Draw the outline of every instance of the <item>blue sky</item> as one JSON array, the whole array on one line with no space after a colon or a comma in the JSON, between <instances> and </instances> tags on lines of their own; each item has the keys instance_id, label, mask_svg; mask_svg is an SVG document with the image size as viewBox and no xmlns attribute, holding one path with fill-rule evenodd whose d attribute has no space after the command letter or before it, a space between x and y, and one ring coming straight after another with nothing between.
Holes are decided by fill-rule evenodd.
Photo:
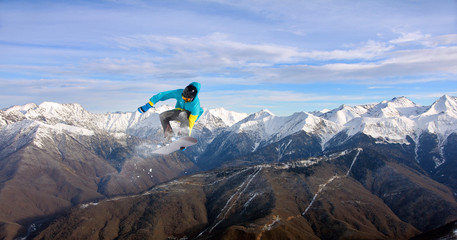
<instances>
[{"instance_id":1,"label":"blue sky","mask_svg":"<svg viewBox=\"0 0 457 240\"><path fill-rule=\"evenodd\" d=\"M202 106L208 108L222 107L234 111L251 113L267 108L277 115L289 115L295 112L333 109L342 104L353 105L378 102L402 95L421 105L428 105L444 94L457 96L457 0L451 0L376 0L275 0L177 0L35 1L0 0L0 108L29 103L48 101L63 103L79 103L92 112L134 111L157 92L185 87L189 82L198 81L203 85L200 97ZM172 100L166 104L175 105Z\"/></svg>"}]
</instances>

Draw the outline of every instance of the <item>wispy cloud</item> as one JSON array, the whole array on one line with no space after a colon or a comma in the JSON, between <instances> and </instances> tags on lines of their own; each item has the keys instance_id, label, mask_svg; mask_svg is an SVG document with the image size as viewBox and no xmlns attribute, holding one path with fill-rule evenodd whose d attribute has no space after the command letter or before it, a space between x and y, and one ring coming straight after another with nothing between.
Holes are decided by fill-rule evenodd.
<instances>
[{"instance_id":1,"label":"wispy cloud","mask_svg":"<svg viewBox=\"0 0 457 240\"><path fill-rule=\"evenodd\" d=\"M399 45L404 44L412 44L410 43L417 44L421 44L425 46L433 46L436 44L430 41L431 35L429 34L422 34L422 33L418 31L414 32L405 32L397 31L393 30L396 32L401 35L398 38L390 40L389 42L393 44Z\"/></svg>"},{"instance_id":2,"label":"wispy cloud","mask_svg":"<svg viewBox=\"0 0 457 240\"><path fill-rule=\"evenodd\" d=\"M147 73L163 74L178 72L184 76L197 76L207 73L222 74L229 68L232 75L240 74L244 77L248 75L258 80L295 82L357 80L366 80L381 79L397 75L414 75L419 76L439 72L455 74L457 70L456 64L457 56L456 46L450 45L453 41L453 36L447 36L432 38L428 35L423 35L412 33L410 37L404 33L398 38L384 42L370 40L363 44L351 48L326 51L302 51L295 47L283 45L263 44L250 44L233 41L225 34L217 33L202 37L194 37L158 36L154 35L125 37L117 39L121 48L155 52L160 56L154 59L134 60L104 59L94 64L98 69L119 70ZM423 44L425 38L428 48L408 49L403 49L401 45L418 43ZM440 45L445 41L447 45Z\"/></svg>"}]
</instances>

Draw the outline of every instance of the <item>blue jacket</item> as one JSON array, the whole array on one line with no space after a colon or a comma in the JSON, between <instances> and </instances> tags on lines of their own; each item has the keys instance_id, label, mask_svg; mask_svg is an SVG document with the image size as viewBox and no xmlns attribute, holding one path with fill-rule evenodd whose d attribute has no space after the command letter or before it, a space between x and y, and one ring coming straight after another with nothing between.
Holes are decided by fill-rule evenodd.
<instances>
[{"instance_id":1,"label":"blue jacket","mask_svg":"<svg viewBox=\"0 0 457 240\"><path fill-rule=\"evenodd\" d=\"M200 106L200 102L198 97L199 91L200 93L201 84L197 82L193 82L189 85L193 85L197 90L197 94L193 101L189 102L185 102L182 97L183 89L179 89L162 92L155 95L150 98L150 103L152 107L155 104L160 101L164 101L170 99L176 99L177 101L175 107L177 109L181 109L186 110L190 112L189 121L189 125L190 131L193 126L198 119L202 114L203 110Z\"/></svg>"}]
</instances>

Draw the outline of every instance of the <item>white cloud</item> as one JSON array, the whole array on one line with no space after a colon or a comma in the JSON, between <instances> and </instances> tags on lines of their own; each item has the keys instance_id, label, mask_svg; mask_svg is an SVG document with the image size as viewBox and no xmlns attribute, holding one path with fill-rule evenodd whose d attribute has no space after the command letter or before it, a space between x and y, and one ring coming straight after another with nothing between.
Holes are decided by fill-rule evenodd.
<instances>
[{"instance_id":1,"label":"white cloud","mask_svg":"<svg viewBox=\"0 0 457 240\"><path fill-rule=\"evenodd\" d=\"M154 51L161 56L183 58L185 59L190 58L216 60L220 63L225 63L225 65L236 65L248 63L252 61L259 62L272 62L291 61L291 58L297 56L297 49L293 47L270 44L251 44L229 40L227 34L218 33L214 33L209 35L200 37L179 36L143 35L117 38L116 40L121 48L147 50Z\"/></svg>"},{"instance_id":2,"label":"white cloud","mask_svg":"<svg viewBox=\"0 0 457 240\"><path fill-rule=\"evenodd\" d=\"M436 44L442 45L446 45L457 44L457 34L446 34L448 35L443 35L437 36L432 38L432 40L436 42Z\"/></svg>"},{"instance_id":3,"label":"white cloud","mask_svg":"<svg viewBox=\"0 0 457 240\"><path fill-rule=\"evenodd\" d=\"M457 46L443 46L430 49L420 49L399 51L392 55L390 59L383 61L383 65L391 67L396 70L396 74L415 74L438 73L442 73L457 74Z\"/></svg>"},{"instance_id":4,"label":"white cloud","mask_svg":"<svg viewBox=\"0 0 457 240\"><path fill-rule=\"evenodd\" d=\"M24 72L49 76L88 76L102 74L107 76L114 75L126 80L132 76L138 79L209 79L219 83L251 81L255 83L273 82L306 83L328 81L380 81L395 76L417 76L417 80L421 81L422 75L438 74L445 75L457 75L457 35L453 34L433 37L420 33L403 34L398 38L384 42L370 40L362 44L354 44L343 49L335 49L327 51L304 51L292 46L262 43L249 43L231 40L228 34L215 33L199 37L154 35L138 35L116 38L117 45L126 53L119 57L90 58L81 62L68 65L22 65L16 64L0 65L0 69L16 72ZM433 47L403 49L400 43L426 41Z\"/></svg>"},{"instance_id":5,"label":"white cloud","mask_svg":"<svg viewBox=\"0 0 457 240\"><path fill-rule=\"evenodd\" d=\"M337 49L339 50L323 51L313 51L309 53L304 53L301 55L309 57L312 59L321 60L338 60L361 59L370 59L382 57L387 52L393 49L393 46L386 43L378 42L370 40L358 47L343 50Z\"/></svg>"},{"instance_id":6,"label":"white cloud","mask_svg":"<svg viewBox=\"0 0 457 240\"><path fill-rule=\"evenodd\" d=\"M431 35L429 34L423 34L419 31L413 32L405 32L393 31L399 33L401 36L395 39L393 39L389 41L390 43L399 45L402 44L413 44L411 43L417 44L417 43L421 44L425 46L433 46L434 44L430 41Z\"/></svg>"},{"instance_id":7,"label":"white cloud","mask_svg":"<svg viewBox=\"0 0 457 240\"><path fill-rule=\"evenodd\" d=\"M121 48L128 49L152 50L164 57L183 59L190 58L207 58L212 61L216 60L219 63L229 66L269 63L269 64L284 63L293 63L305 60L328 60L369 59L376 58L393 49L393 46L380 42L370 40L364 43L352 48L341 50L341 49L326 51L302 51L295 47L285 45L281 45L260 43L251 44L230 40L228 34L214 33L210 35L201 37L143 35L117 38L116 40Z\"/></svg>"}]
</instances>

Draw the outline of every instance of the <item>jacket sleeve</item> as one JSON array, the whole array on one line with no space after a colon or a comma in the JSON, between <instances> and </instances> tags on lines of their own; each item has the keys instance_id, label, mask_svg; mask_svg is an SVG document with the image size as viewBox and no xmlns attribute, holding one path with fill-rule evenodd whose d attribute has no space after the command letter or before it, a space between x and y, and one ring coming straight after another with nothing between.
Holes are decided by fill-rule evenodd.
<instances>
[{"instance_id":1,"label":"jacket sleeve","mask_svg":"<svg viewBox=\"0 0 457 240\"><path fill-rule=\"evenodd\" d=\"M192 129L198 117L198 115L194 115L190 114L189 117L189 136L191 136Z\"/></svg>"},{"instance_id":2,"label":"jacket sleeve","mask_svg":"<svg viewBox=\"0 0 457 240\"><path fill-rule=\"evenodd\" d=\"M198 98L196 98L192 109L190 112L189 119L188 117L189 123L189 137L190 135L193 127L196 121L199 119L203 112L203 110L200 106L200 102Z\"/></svg>"},{"instance_id":3,"label":"jacket sleeve","mask_svg":"<svg viewBox=\"0 0 457 240\"><path fill-rule=\"evenodd\" d=\"M177 90L173 90L161 92L155 95L150 98L150 102L153 104L155 104L160 101L164 101L170 99L177 99L181 97L182 89L175 89Z\"/></svg>"}]
</instances>

